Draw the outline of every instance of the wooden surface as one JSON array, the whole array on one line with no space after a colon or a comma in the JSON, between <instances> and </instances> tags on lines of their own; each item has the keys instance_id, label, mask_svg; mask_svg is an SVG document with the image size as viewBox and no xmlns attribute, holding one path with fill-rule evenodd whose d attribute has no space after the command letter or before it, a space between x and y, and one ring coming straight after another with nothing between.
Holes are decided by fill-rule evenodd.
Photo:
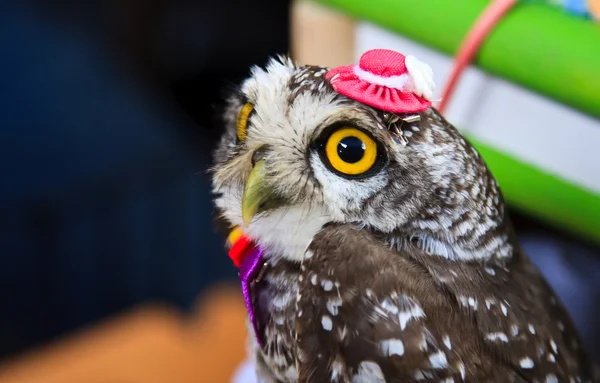
<instances>
[{"instance_id":1,"label":"wooden surface","mask_svg":"<svg viewBox=\"0 0 600 383\"><path fill-rule=\"evenodd\" d=\"M214 383L229 382L235 369L245 357L245 310L238 285L217 287L200 300L199 309L192 317L185 318L179 313L168 308L156 305L148 305L68 337L56 343L14 359L0 366L0 383L9 383L195 383L209 382Z\"/></svg>"},{"instance_id":2,"label":"wooden surface","mask_svg":"<svg viewBox=\"0 0 600 383\"><path fill-rule=\"evenodd\" d=\"M332 67L342 65L348 65L354 63L355 41L355 20L315 2L304 0L297 0L292 3L291 12L291 49L293 59L302 64L317 65Z\"/></svg>"}]
</instances>

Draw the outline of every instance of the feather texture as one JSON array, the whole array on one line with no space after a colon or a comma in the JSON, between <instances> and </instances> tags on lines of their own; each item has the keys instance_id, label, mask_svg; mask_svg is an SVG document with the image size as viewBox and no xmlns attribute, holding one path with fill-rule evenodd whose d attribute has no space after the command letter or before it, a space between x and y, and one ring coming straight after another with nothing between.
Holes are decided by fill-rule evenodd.
<instances>
[{"instance_id":1,"label":"feather texture","mask_svg":"<svg viewBox=\"0 0 600 383\"><path fill-rule=\"evenodd\" d=\"M414 115L408 120L359 103L335 92L325 77L328 68L296 65L286 57L270 61L265 69L256 67L231 98L224 117L226 131L214 156L213 183L215 202L224 220L232 226L241 226L244 188L258 150L265 167L262 181L281 203L254 216L244 232L263 248L268 266L260 279L251 286L263 347L252 337L248 340L256 362L258 380L266 383L291 382L600 382L600 375L585 354L572 321L547 283L521 250L507 215L499 186L475 148L433 108ZM378 145L382 165L376 172L360 178L344 177L331 171L319 151L323 135L337 126L353 126L367 133ZM237 136L235 123L238 113L247 102L254 106L242 140Z\"/></svg>"}]
</instances>

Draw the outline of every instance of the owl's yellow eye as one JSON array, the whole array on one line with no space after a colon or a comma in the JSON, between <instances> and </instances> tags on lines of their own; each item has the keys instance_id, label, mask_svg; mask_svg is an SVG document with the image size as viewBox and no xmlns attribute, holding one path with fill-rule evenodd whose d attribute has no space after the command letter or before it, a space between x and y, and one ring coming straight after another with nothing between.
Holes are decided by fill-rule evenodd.
<instances>
[{"instance_id":1,"label":"owl's yellow eye","mask_svg":"<svg viewBox=\"0 0 600 383\"><path fill-rule=\"evenodd\" d=\"M247 126L248 120L250 116L254 109L252 104L246 102L243 106L238 114L236 123L237 131L237 136L240 141L245 141L247 134Z\"/></svg>"},{"instance_id":2,"label":"owl's yellow eye","mask_svg":"<svg viewBox=\"0 0 600 383\"><path fill-rule=\"evenodd\" d=\"M356 128L350 127L344 127L333 132L328 138L324 147L324 154L331 167L336 171L345 175L356 176L366 173L373 168L377 161L378 157L378 145L371 137L364 132Z\"/></svg>"}]
</instances>

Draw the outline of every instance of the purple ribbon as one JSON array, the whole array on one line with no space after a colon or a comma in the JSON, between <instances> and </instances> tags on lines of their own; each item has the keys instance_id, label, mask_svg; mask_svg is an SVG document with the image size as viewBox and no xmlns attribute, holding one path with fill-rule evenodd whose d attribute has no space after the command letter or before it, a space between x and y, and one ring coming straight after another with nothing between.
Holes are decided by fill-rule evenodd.
<instances>
[{"instance_id":1,"label":"purple ribbon","mask_svg":"<svg viewBox=\"0 0 600 383\"><path fill-rule=\"evenodd\" d=\"M263 263L262 257L263 249L257 246L243 261L239 269L239 275L241 282L243 296L250 320L253 326L255 334L258 343L262 348L262 340L259 334L258 325L253 307L252 297L250 289L250 286Z\"/></svg>"}]
</instances>

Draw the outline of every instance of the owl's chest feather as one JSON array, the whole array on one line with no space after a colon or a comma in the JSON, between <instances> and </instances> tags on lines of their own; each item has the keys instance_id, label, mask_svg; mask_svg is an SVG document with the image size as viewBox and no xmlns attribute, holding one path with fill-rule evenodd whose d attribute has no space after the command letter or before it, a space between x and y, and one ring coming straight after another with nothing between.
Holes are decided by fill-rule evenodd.
<instances>
[{"instance_id":1,"label":"owl's chest feather","mask_svg":"<svg viewBox=\"0 0 600 383\"><path fill-rule=\"evenodd\" d=\"M259 352L259 356L279 381L293 381L297 379L296 358L294 346L295 340L296 299L298 292L298 271L293 264L281 263L269 267L261 280L253 285L253 301L259 332L256 336L261 336L263 347L259 346L256 338L252 340L253 347Z\"/></svg>"}]
</instances>

